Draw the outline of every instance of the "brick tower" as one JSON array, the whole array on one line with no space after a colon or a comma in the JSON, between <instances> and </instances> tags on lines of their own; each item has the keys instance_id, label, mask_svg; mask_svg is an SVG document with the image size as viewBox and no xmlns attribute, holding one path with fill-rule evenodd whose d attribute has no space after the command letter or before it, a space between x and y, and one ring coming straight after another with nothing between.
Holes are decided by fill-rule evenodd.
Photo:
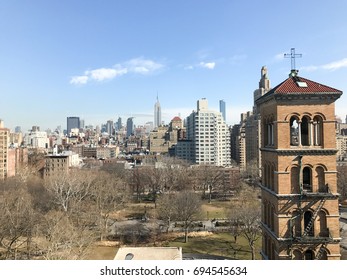
<instances>
[{"instance_id":1,"label":"brick tower","mask_svg":"<svg viewBox=\"0 0 347 280\"><path fill-rule=\"evenodd\" d=\"M263 236L261 252L263 259L322 259L333 260L340 259L339 213L338 206L336 159L335 122L335 101L341 96L342 91L318 83L298 76L298 70L292 70L288 78L256 101L261 117L261 151L262 179L260 184L262 192L262 228Z\"/></svg>"}]
</instances>

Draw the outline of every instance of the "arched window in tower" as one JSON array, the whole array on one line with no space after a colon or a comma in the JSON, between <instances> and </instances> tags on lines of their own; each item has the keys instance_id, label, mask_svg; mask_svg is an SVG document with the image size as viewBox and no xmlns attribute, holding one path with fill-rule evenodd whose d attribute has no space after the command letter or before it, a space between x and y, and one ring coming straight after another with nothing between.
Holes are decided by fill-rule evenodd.
<instances>
[{"instance_id":1,"label":"arched window in tower","mask_svg":"<svg viewBox=\"0 0 347 280\"><path fill-rule=\"evenodd\" d=\"M329 237L329 229L327 227L327 220L325 211L321 211L318 213L319 231L319 236L322 237Z\"/></svg>"},{"instance_id":2,"label":"arched window in tower","mask_svg":"<svg viewBox=\"0 0 347 280\"><path fill-rule=\"evenodd\" d=\"M298 250L294 250L293 252L292 259L297 260L302 260L302 253Z\"/></svg>"},{"instance_id":3,"label":"arched window in tower","mask_svg":"<svg viewBox=\"0 0 347 280\"><path fill-rule=\"evenodd\" d=\"M297 118L293 116L290 120L290 145L293 146L298 146L299 144L299 125L298 120Z\"/></svg>"},{"instance_id":4,"label":"arched window in tower","mask_svg":"<svg viewBox=\"0 0 347 280\"><path fill-rule=\"evenodd\" d=\"M307 166L303 168L302 175L303 190L308 192L312 192L312 175L311 168Z\"/></svg>"},{"instance_id":5,"label":"arched window in tower","mask_svg":"<svg viewBox=\"0 0 347 280\"><path fill-rule=\"evenodd\" d=\"M310 138L309 131L309 126L310 126L308 117L304 116L302 119L301 124L301 145L304 146L308 146L310 145L309 136Z\"/></svg>"},{"instance_id":6,"label":"arched window in tower","mask_svg":"<svg viewBox=\"0 0 347 280\"><path fill-rule=\"evenodd\" d=\"M305 250L304 259L307 260L314 260L314 252L311 250L307 250L306 252Z\"/></svg>"},{"instance_id":7,"label":"arched window in tower","mask_svg":"<svg viewBox=\"0 0 347 280\"><path fill-rule=\"evenodd\" d=\"M269 225L271 230L274 231L275 219L275 209L273 205L271 205L270 208L271 209L270 212L270 225Z\"/></svg>"},{"instance_id":8,"label":"arched window in tower","mask_svg":"<svg viewBox=\"0 0 347 280\"><path fill-rule=\"evenodd\" d=\"M264 145L265 147L268 146L269 142L269 128L267 119L264 118L263 126L264 132Z\"/></svg>"},{"instance_id":9,"label":"arched window in tower","mask_svg":"<svg viewBox=\"0 0 347 280\"><path fill-rule=\"evenodd\" d=\"M270 178L269 176L270 183L269 183L271 191L272 190L274 190L274 167L272 163L270 166L270 175L269 173Z\"/></svg>"},{"instance_id":10,"label":"arched window in tower","mask_svg":"<svg viewBox=\"0 0 347 280\"><path fill-rule=\"evenodd\" d=\"M325 172L323 167L319 166L315 168L317 169L316 170L317 184L318 192L322 192L325 193L329 190L327 190L327 186L325 184Z\"/></svg>"},{"instance_id":11,"label":"arched window in tower","mask_svg":"<svg viewBox=\"0 0 347 280\"><path fill-rule=\"evenodd\" d=\"M268 179L267 177L268 173L267 175L268 170L267 165L268 164L264 163L263 172L263 179L262 177L263 181L263 184L266 188L268 185Z\"/></svg>"},{"instance_id":12,"label":"arched window in tower","mask_svg":"<svg viewBox=\"0 0 347 280\"><path fill-rule=\"evenodd\" d=\"M318 116L315 116L313 120L313 142L315 146L322 146L323 144L323 121L322 117Z\"/></svg>"},{"instance_id":13,"label":"arched window in tower","mask_svg":"<svg viewBox=\"0 0 347 280\"><path fill-rule=\"evenodd\" d=\"M295 194L299 194L300 193L299 178L299 168L296 166L295 166L291 168L291 193Z\"/></svg>"},{"instance_id":14,"label":"arched window in tower","mask_svg":"<svg viewBox=\"0 0 347 280\"><path fill-rule=\"evenodd\" d=\"M321 257L320 255L319 260L328 260L328 254L327 249L323 248L319 249L321 250Z\"/></svg>"},{"instance_id":15,"label":"arched window in tower","mask_svg":"<svg viewBox=\"0 0 347 280\"><path fill-rule=\"evenodd\" d=\"M292 226L295 228L291 229L293 236L295 237L301 237L302 233L301 224L301 216L299 211L294 211L292 215Z\"/></svg>"},{"instance_id":16,"label":"arched window in tower","mask_svg":"<svg viewBox=\"0 0 347 280\"><path fill-rule=\"evenodd\" d=\"M274 128L273 119L269 117L270 118L265 119L264 122L263 126L264 128L264 140L265 146L270 146L274 145Z\"/></svg>"},{"instance_id":17,"label":"arched window in tower","mask_svg":"<svg viewBox=\"0 0 347 280\"><path fill-rule=\"evenodd\" d=\"M313 217L313 213L310 211L306 211L304 214L304 228L306 236L314 236L314 223L311 224L311 221Z\"/></svg>"}]
</instances>

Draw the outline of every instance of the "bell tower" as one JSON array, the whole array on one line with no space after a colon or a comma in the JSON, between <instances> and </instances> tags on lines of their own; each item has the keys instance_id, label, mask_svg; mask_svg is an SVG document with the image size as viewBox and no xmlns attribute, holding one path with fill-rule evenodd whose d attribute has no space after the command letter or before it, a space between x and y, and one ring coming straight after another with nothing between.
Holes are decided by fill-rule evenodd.
<instances>
[{"instance_id":1,"label":"bell tower","mask_svg":"<svg viewBox=\"0 0 347 280\"><path fill-rule=\"evenodd\" d=\"M263 236L261 252L263 259L295 259L299 260L318 259L333 260L340 259L340 247L338 199L337 186L335 124L335 101L341 96L342 91L298 76L298 70L292 70L288 78L284 81L259 98L256 102L261 118L261 155L262 177L260 185L262 192L262 232Z\"/></svg>"}]
</instances>

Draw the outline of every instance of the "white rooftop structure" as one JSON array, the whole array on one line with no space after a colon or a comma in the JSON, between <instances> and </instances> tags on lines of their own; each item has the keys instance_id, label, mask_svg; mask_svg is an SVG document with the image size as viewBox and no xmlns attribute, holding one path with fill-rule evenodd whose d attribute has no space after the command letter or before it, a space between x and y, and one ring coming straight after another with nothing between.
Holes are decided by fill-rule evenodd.
<instances>
[{"instance_id":1,"label":"white rooftop structure","mask_svg":"<svg viewBox=\"0 0 347 280\"><path fill-rule=\"evenodd\" d=\"M182 247L120 247L114 259L115 260L182 260Z\"/></svg>"}]
</instances>

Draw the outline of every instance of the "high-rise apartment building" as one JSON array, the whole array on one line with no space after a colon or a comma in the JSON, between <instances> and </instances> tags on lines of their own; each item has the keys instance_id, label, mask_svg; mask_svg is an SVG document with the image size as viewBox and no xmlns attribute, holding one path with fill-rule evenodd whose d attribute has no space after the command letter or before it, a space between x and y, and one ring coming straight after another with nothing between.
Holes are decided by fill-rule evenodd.
<instances>
[{"instance_id":1,"label":"high-rise apartment building","mask_svg":"<svg viewBox=\"0 0 347 280\"><path fill-rule=\"evenodd\" d=\"M229 129L224 120L220 112L214 111L208 109L208 102L205 98L197 101L197 111L193 111L187 119L187 140L190 140L192 145L191 154L192 158L190 160L198 164L209 164L219 166L227 166L231 164L230 145L230 134Z\"/></svg>"},{"instance_id":2,"label":"high-rise apartment building","mask_svg":"<svg viewBox=\"0 0 347 280\"><path fill-rule=\"evenodd\" d=\"M241 169L245 169L248 167L256 167L260 168L260 159L261 157L259 148L260 146L260 115L258 111L257 112L256 100L265 94L270 90L270 81L268 75L267 69L264 65L261 69L261 77L259 83L259 88L255 90L253 94L254 100L253 112L249 111L246 113L242 113L241 116L240 124L234 125L232 129L232 139L231 143L232 157L240 166Z\"/></svg>"},{"instance_id":3,"label":"high-rise apartment building","mask_svg":"<svg viewBox=\"0 0 347 280\"><path fill-rule=\"evenodd\" d=\"M156 128L160 126L162 122L161 119L161 108L158 97L157 95L157 100L154 106L154 128Z\"/></svg>"},{"instance_id":4,"label":"high-rise apartment building","mask_svg":"<svg viewBox=\"0 0 347 280\"><path fill-rule=\"evenodd\" d=\"M219 103L219 110L222 115L223 118L226 123L226 104L224 100L220 100Z\"/></svg>"},{"instance_id":5,"label":"high-rise apartment building","mask_svg":"<svg viewBox=\"0 0 347 280\"><path fill-rule=\"evenodd\" d=\"M79 130L80 126L80 118L78 117L67 117L67 134L69 135L71 131L71 129L78 128Z\"/></svg>"},{"instance_id":6,"label":"high-rise apartment building","mask_svg":"<svg viewBox=\"0 0 347 280\"><path fill-rule=\"evenodd\" d=\"M265 259L284 259L307 260L318 259L335 260L340 258L339 210L338 205L336 156L335 121L335 102L343 92L299 76L297 70L292 70L290 77L256 100L261 117L261 143L262 179L260 185L262 193L262 230L263 234L261 255Z\"/></svg>"},{"instance_id":7,"label":"high-rise apartment building","mask_svg":"<svg viewBox=\"0 0 347 280\"><path fill-rule=\"evenodd\" d=\"M9 142L10 130L4 127L4 124L2 120L0 120L0 180L3 179L7 178L8 166L8 152Z\"/></svg>"}]
</instances>

